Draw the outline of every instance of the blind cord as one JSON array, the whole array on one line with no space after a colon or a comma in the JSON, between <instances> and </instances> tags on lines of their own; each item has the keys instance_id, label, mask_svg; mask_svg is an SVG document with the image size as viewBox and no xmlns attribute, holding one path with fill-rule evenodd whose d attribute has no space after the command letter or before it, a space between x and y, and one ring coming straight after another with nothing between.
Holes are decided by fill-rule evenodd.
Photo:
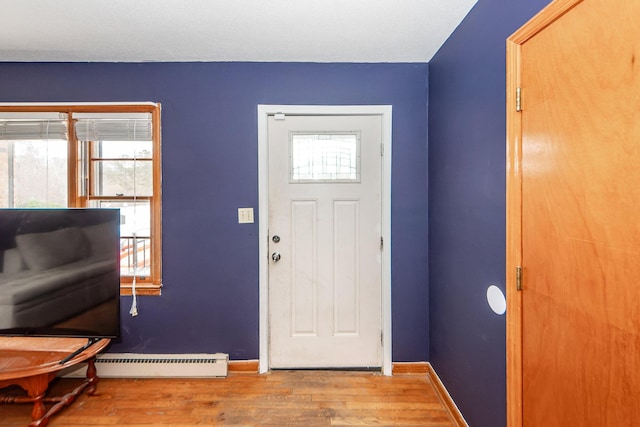
<instances>
[{"instance_id":1,"label":"blind cord","mask_svg":"<svg viewBox=\"0 0 640 427\"><path fill-rule=\"evenodd\" d=\"M50 121L46 121L46 138L47 142L45 146L46 148L46 175L45 184L45 202L48 207L49 204L49 163L50 159L49 152L49 142L50 144L49 137L49 131Z\"/></svg>"},{"instance_id":2,"label":"blind cord","mask_svg":"<svg viewBox=\"0 0 640 427\"><path fill-rule=\"evenodd\" d=\"M133 131L134 135L133 163L134 167L133 176L133 198L134 204L133 208L134 214L133 225L134 233L133 231L134 254L133 261L134 259L134 271L132 285L132 304L129 312L132 317L138 316L136 284L138 271L137 250L137 245L138 245L136 233L137 203L136 180L136 171L137 163L135 142L136 140L136 128L137 122L134 121Z\"/></svg>"}]
</instances>

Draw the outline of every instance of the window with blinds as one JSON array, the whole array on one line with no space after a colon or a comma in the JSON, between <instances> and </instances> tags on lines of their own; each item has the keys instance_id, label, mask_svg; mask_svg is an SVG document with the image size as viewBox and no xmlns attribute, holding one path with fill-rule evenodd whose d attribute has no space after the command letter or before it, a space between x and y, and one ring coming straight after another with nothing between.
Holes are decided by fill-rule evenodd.
<instances>
[{"instance_id":1,"label":"window with blinds","mask_svg":"<svg viewBox=\"0 0 640 427\"><path fill-rule=\"evenodd\" d=\"M5 112L0 114L0 207L64 207L68 205L67 179L68 161L67 155L68 151L68 115L61 113L31 113Z\"/></svg>"},{"instance_id":2,"label":"window with blinds","mask_svg":"<svg viewBox=\"0 0 640 427\"><path fill-rule=\"evenodd\" d=\"M119 208L121 213L121 276L125 292L135 276L139 294L157 294L161 283L160 168L159 104L93 105L79 105L19 106L20 111L11 111L12 106L0 105L0 208L49 207L66 207Z\"/></svg>"}]
</instances>

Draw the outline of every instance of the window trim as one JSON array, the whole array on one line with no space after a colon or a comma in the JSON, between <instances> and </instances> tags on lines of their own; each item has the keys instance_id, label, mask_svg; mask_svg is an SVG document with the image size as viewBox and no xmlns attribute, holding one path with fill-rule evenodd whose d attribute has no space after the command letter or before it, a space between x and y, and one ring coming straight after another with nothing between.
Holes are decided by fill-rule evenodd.
<instances>
[{"instance_id":1,"label":"window trim","mask_svg":"<svg viewBox=\"0 0 640 427\"><path fill-rule=\"evenodd\" d=\"M151 215L151 231L152 241L151 246L152 258L151 273L148 279L136 279L136 295L160 295L162 286L162 236L161 149L161 122L160 117L161 107L159 103L147 102L136 103L130 102L121 103L0 103L0 112L59 112L68 114L68 203L68 207L85 207L89 204L87 197L80 195L78 176L78 143L74 127L73 113L151 113L153 126L152 131L153 155L152 164L153 186L153 195L150 199ZM133 285L133 278L126 277L121 278L120 291L121 295L132 295Z\"/></svg>"}]
</instances>

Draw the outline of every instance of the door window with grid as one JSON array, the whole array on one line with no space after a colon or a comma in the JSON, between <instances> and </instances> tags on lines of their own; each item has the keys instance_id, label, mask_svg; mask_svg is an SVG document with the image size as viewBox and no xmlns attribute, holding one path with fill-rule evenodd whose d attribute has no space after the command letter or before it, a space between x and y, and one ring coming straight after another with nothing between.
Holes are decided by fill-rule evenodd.
<instances>
[{"instance_id":1,"label":"door window with grid","mask_svg":"<svg viewBox=\"0 0 640 427\"><path fill-rule=\"evenodd\" d=\"M353 182L360 182L360 137L359 132L324 133L320 132L290 132L290 182L294 183Z\"/></svg>"}]
</instances>

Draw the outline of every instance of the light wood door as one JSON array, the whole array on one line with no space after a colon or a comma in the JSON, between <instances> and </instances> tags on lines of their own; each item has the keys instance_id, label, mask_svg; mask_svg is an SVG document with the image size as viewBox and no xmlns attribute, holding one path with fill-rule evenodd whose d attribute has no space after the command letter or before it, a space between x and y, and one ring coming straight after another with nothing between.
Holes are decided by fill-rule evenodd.
<instances>
[{"instance_id":1,"label":"light wood door","mask_svg":"<svg viewBox=\"0 0 640 427\"><path fill-rule=\"evenodd\" d=\"M521 113L515 112L515 103L508 106L510 112L508 245L509 309L509 425L540 426L634 426L640 421L640 285L637 272L640 265L640 55L640 1L573 0L556 2L511 39L510 60L510 101L516 86L521 87ZM515 291L516 264L522 265L522 291Z\"/></svg>"},{"instance_id":2,"label":"light wood door","mask_svg":"<svg viewBox=\"0 0 640 427\"><path fill-rule=\"evenodd\" d=\"M268 120L269 168L269 253L271 257L269 269L269 292L270 368L287 368L382 367L381 320L381 212L382 172L381 168L382 116L363 116L270 116Z\"/></svg>"}]
</instances>

